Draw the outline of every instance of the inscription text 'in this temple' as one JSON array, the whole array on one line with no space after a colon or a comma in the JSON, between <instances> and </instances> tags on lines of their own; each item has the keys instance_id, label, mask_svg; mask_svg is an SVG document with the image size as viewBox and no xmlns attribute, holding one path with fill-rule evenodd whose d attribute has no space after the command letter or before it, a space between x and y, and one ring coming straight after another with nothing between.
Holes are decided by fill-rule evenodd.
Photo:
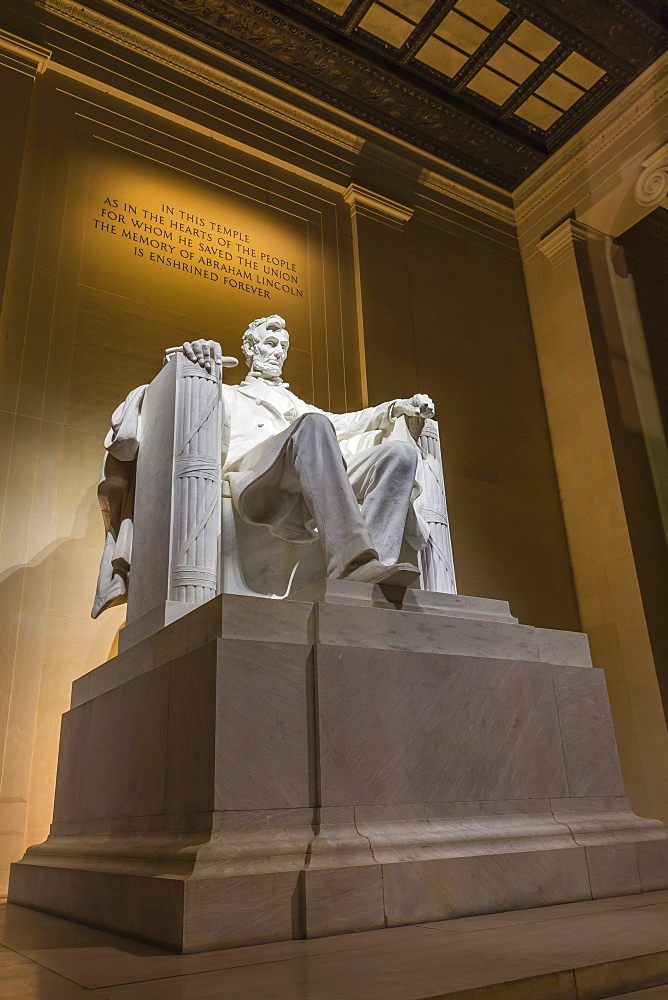
<instances>
[{"instance_id":1,"label":"inscription text 'in this temple'","mask_svg":"<svg viewBox=\"0 0 668 1000\"><path fill-rule=\"evenodd\" d=\"M157 211L139 204L107 196L99 207L98 214L93 220L94 230L133 243L133 256L184 274L223 284L234 289L268 299L273 290L299 298L303 297L296 263L286 255L262 245L240 227L163 203Z\"/></svg>"}]
</instances>

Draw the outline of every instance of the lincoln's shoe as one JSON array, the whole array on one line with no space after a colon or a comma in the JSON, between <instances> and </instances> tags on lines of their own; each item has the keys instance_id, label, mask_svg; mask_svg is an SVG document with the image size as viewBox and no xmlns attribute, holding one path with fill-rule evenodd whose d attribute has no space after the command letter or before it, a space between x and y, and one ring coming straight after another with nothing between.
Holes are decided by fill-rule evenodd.
<instances>
[{"instance_id":1,"label":"lincoln's shoe","mask_svg":"<svg viewBox=\"0 0 668 1000\"><path fill-rule=\"evenodd\" d=\"M419 577L421 571L415 566L406 562L386 565L375 558L355 568L345 575L344 579L359 582L377 584L407 588Z\"/></svg>"}]
</instances>

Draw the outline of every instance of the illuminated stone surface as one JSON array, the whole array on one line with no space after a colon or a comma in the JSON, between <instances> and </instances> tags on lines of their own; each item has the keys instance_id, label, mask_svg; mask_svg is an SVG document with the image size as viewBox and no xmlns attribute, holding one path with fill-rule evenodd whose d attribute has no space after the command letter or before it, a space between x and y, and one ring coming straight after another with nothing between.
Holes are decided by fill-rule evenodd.
<instances>
[{"instance_id":1,"label":"illuminated stone surface","mask_svg":"<svg viewBox=\"0 0 668 1000\"><path fill-rule=\"evenodd\" d=\"M342 594L324 589L314 603L221 595L76 682L71 710L64 715L52 835L12 867L10 900L186 952L353 931L647 890L668 886L668 834L658 821L640 819L627 807L603 679L572 635L519 626L498 603L463 599L463 617L456 617L454 603L444 613L339 603Z\"/></svg>"}]
</instances>

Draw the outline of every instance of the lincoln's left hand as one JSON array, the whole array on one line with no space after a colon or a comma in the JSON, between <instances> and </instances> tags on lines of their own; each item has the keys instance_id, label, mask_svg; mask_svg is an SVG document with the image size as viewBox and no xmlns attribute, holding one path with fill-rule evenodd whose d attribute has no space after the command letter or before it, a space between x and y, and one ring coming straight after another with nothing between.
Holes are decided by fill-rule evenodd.
<instances>
[{"instance_id":1,"label":"lincoln's left hand","mask_svg":"<svg viewBox=\"0 0 668 1000\"><path fill-rule=\"evenodd\" d=\"M419 416L425 419L434 417L435 411L434 403L428 395L422 394L415 394L409 399L397 400L394 404L392 414L395 418L401 415L410 416Z\"/></svg>"}]
</instances>

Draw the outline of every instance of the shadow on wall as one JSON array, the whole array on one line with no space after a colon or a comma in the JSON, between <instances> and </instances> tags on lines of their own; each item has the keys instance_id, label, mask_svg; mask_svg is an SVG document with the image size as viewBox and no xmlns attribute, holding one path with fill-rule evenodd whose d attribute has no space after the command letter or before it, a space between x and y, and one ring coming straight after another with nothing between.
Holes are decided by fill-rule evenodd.
<instances>
[{"instance_id":1,"label":"shadow on wall","mask_svg":"<svg viewBox=\"0 0 668 1000\"><path fill-rule=\"evenodd\" d=\"M94 597L98 568L104 542L104 528L97 501L96 486L91 486L82 497L71 520L75 534L55 539L41 550L27 563L13 566L0 573L0 615L15 615L48 618L67 618L84 621L88 626L85 637L71 633L72 640L77 643L78 656L88 665L78 673L72 673L72 679L116 653L117 636L125 618L125 606L113 610L114 619L121 615L121 622L115 622L113 631L103 618L96 622L88 621ZM14 629L14 643L3 647L5 654L17 651L18 637Z\"/></svg>"},{"instance_id":2,"label":"shadow on wall","mask_svg":"<svg viewBox=\"0 0 668 1000\"><path fill-rule=\"evenodd\" d=\"M117 633L126 613L124 607L114 609L96 622L89 617L94 592L96 566L103 543L103 527L93 486L80 500L71 522L78 536L57 538L25 564L9 567L0 578L0 734L3 738L0 763L0 894L11 862L21 857L26 846L45 839L51 821L61 717L68 708L72 681L116 653Z\"/></svg>"}]
</instances>

